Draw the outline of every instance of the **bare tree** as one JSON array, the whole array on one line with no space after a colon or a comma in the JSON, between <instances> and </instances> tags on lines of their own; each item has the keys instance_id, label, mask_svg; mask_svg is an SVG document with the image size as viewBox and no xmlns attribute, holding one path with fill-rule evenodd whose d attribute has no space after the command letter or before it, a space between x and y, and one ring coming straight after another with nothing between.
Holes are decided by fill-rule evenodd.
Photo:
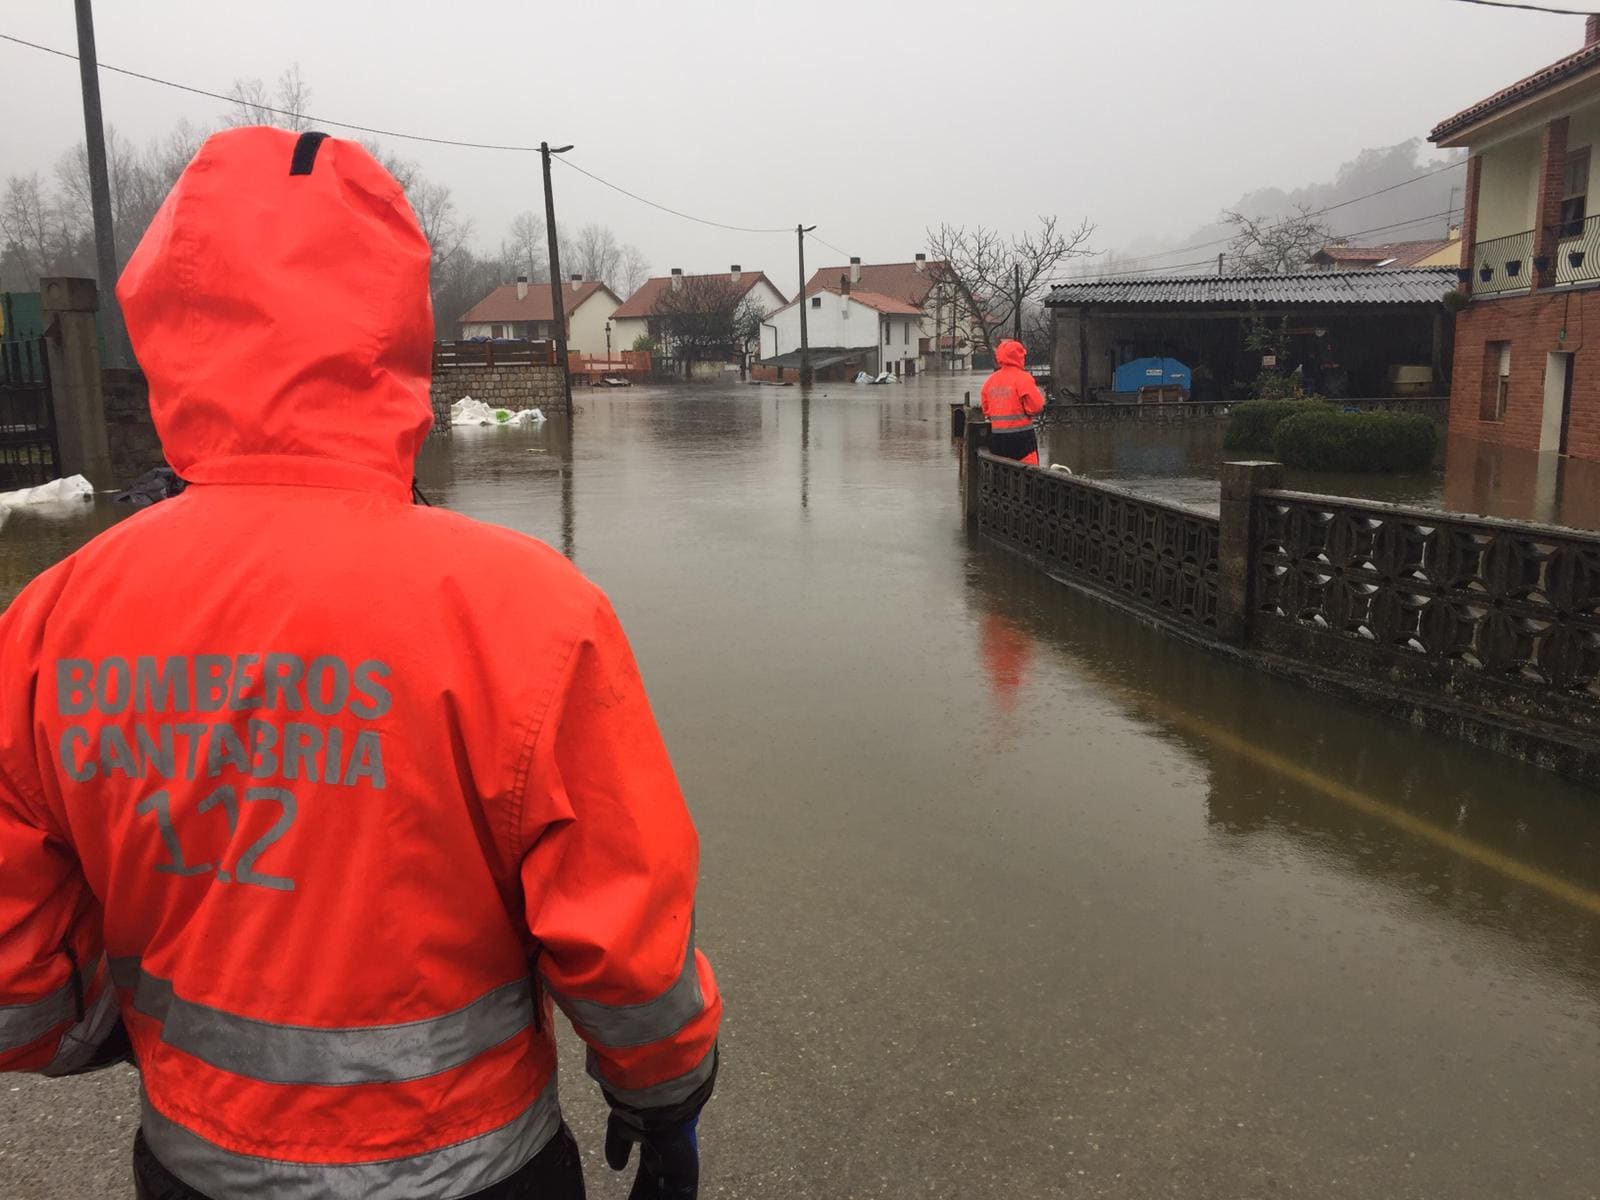
<instances>
[{"instance_id":1,"label":"bare tree","mask_svg":"<svg viewBox=\"0 0 1600 1200\"><path fill-rule=\"evenodd\" d=\"M71 206L47 188L39 173L10 176L0 201L0 274L7 290L35 291L41 275L94 275L93 234L76 218Z\"/></svg>"},{"instance_id":2,"label":"bare tree","mask_svg":"<svg viewBox=\"0 0 1600 1200\"><path fill-rule=\"evenodd\" d=\"M761 323L767 313L746 287L720 276L685 276L676 287L664 288L654 307L665 343L686 372L694 362L738 357L743 361L759 338Z\"/></svg>"},{"instance_id":3,"label":"bare tree","mask_svg":"<svg viewBox=\"0 0 1600 1200\"><path fill-rule=\"evenodd\" d=\"M234 106L224 118L224 124L231 127L266 124L299 132L310 127L310 119L306 113L312 93L297 62L282 72L273 88L269 88L260 78L236 78L228 94Z\"/></svg>"},{"instance_id":4,"label":"bare tree","mask_svg":"<svg viewBox=\"0 0 1600 1200\"><path fill-rule=\"evenodd\" d=\"M517 215L512 221L506 238L501 243L501 257L506 275L511 279L524 274L532 282L548 282L548 261L544 246L545 232L543 218L528 210Z\"/></svg>"},{"instance_id":5,"label":"bare tree","mask_svg":"<svg viewBox=\"0 0 1600 1200\"><path fill-rule=\"evenodd\" d=\"M1238 211L1226 211L1222 221L1236 230L1227 255L1232 270L1246 273L1285 274L1302 272L1310 256L1327 245L1333 236L1331 227L1304 204L1299 204L1293 216L1272 220L1261 217L1249 217Z\"/></svg>"},{"instance_id":6,"label":"bare tree","mask_svg":"<svg viewBox=\"0 0 1600 1200\"><path fill-rule=\"evenodd\" d=\"M558 227L564 271L582 275L586 280L601 280L621 295L627 296L647 277L648 265L640 251L630 244L620 242L611 228L589 222L574 235Z\"/></svg>"},{"instance_id":7,"label":"bare tree","mask_svg":"<svg viewBox=\"0 0 1600 1200\"><path fill-rule=\"evenodd\" d=\"M1055 216L1041 217L1038 230L1010 236L978 224L970 229L943 224L927 233L931 256L944 262L943 277L954 292L958 305L983 344L992 348L1012 328L1019 307L1039 298L1060 276L1066 263L1092 255L1089 243L1095 227L1086 220L1068 231L1061 228Z\"/></svg>"},{"instance_id":8,"label":"bare tree","mask_svg":"<svg viewBox=\"0 0 1600 1200\"><path fill-rule=\"evenodd\" d=\"M649 278L650 262L637 247L631 244L624 244L621 258L614 281L610 281L613 290L621 297L626 298L630 296Z\"/></svg>"}]
</instances>

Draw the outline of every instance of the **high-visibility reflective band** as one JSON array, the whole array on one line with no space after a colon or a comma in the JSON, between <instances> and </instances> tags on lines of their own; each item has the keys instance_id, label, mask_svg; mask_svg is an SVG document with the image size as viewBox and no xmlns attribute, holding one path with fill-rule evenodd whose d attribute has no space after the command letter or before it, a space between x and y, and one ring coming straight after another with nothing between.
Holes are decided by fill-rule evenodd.
<instances>
[{"instance_id":1,"label":"high-visibility reflective band","mask_svg":"<svg viewBox=\"0 0 1600 1200\"><path fill-rule=\"evenodd\" d=\"M0 1006L0 1052L9 1052L29 1045L41 1038L52 1029L77 1018L77 995L74 981L69 981L40 1000L21 1005Z\"/></svg>"},{"instance_id":2,"label":"high-visibility reflective band","mask_svg":"<svg viewBox=\"0 0 1600 1200\"><path fill-rule=\"evenodd\" d=\"M116 1027L120 1014L116 994L108 981L83 1017L63 1034L55 1055L42 1073L47 1076L63 1076L75 1073L91 1062Z\"/></svg>"},{"instance_id":3,"label":"high-visibility reflective band","mask_svg":"<svg viewBox=\"0 0 1600 1200\"><path fill-rule=\"evenodd\" d=\"M699 984L694 932L692 924L679 977L665 992L650 1001L628 1006L616 1006L565 996L545 982L553 999L584 1034L606 1047L618 1049L650 1044L672 1036L703 1011L704 1001Z\"/></svg>"},{"instance_id":4,"label":"high-visibility reflective band","mask_svg":"<svg viewBox=\"0 0 1600 1200\"><path fill-rule=\"evenodd\" d=\"M462 1008L431 1018L389 1025L342 1028L311 1027L265 1022L176 997L170 981L143 972L137 958L112 959L112 976L118 986L132 989L134 1010L162 1023L162 1041L219 1069L267 1083L334 1086L402 1082L436 1075L465 1063L530 1027L534 1015L531 980L525 978L500 986Z\"/></svg>"},{"instance_id":5,"label":"high-visibility reflective band","mask_svg":"<svg viewBox=\"0 0 1600 1200\"><path fill-rule=\"evenodd\" d=\"M586 1067L587 1073L604 1087L612 1098L633 1108L644 1109L667 1107L688 1099L709 1079L716 1066L716 1051L714 1046L693 1069L683 1075L643 1089L621 1089L605 1078L597 1055L591 1050L587 1056Z\"/></svg>"},{"instance_id":6,"label":"high-visibility reflective band","mask_svg":"<svg viewBox=\"0 0 1600 1200\"><path fill-rule=\"evenodd\" d=\"M164 1115L144 1095L141 1118L144 1135L155 1157L184 1183L210 1196L268 1197L275 1200L415 1200L419 1197L458 1198L489 1188L520 1169L546 1146L559 1127L561 1116L554 1078L531 1106L503 1127L453 1145L407 1157L332 1164L289 1161L243 1154L215 1145Z\"/></svg>"},{"instance_id":7,"label":"high-visibility reflective band","mask_svg":"<svg viewBox=\"0 0 1600 1200\"><path fill-rule=\"evenodd\" d=\"M1028 417L1019 415L1017 416L999 416L991 418L991 428L997 430L1009 430L1014 428L1018 429L1031 426L1032 420Z\"/></svg>"}]
</instances>

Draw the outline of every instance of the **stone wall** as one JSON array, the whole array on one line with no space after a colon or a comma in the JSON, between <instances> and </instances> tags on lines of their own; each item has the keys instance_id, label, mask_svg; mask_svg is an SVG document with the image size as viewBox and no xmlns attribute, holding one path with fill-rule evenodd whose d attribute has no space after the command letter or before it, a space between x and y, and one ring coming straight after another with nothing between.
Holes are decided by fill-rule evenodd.
<instances>
[{"instance_id":1,"label":"stone wall","mask_svg":"<svg viewBox=\"0 0 1600 1200\"><path fill-rule=\"evenodd\" d=\"M109 368L102 371L102 390L109 451L113 474L109 483L116 487L124 487L150 469L166 464L149 408L147 383L141 371Z\"/></svg>"},{"instance_id":2,"label":"stone wall","mask_svg":"<svg viewBox=\"0 0 1600 1200\"><path fill-rule=\"evenodd\" d=\"M568 410L563 388L562 370L556 365L513 363L493 366L473 365L437 367L433 376L433 403L436 415L464 397L470 397L496 407L514 410L537 407L548 415L566 414Z\"/></svg>"}]
</instances>

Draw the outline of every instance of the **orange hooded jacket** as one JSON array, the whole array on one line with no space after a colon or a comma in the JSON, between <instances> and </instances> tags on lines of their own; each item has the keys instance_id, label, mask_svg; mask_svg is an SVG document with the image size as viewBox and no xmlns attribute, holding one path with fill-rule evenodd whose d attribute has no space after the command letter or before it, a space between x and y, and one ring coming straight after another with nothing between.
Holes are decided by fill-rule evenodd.
<instances>
[{"instance_id":1,"label":"orange hooded jacket","mask_svg":"<svg viewBox=\"0 0 1600 1200\"><path fill-rule=\"evenodd\" d=\"M1033 418L1044 410L1044 398L1033 377L1025 370L1026 352L1021 343L1007 338L998 345L995 356L998 368L984 383L981 393L982 409L995 433L1018 432L1031 427Z\"/></svg>"},{"instance_id":2,"label":"orange hooded jacket","mask_svg":"<svg viewBox=\"0 0 1600 1200\"><path fill-rule=\"evenodd\" d=\"M722 1002L692 930L698 844L626 641L606 598L556 553L532 539L410 502L414 459L430 424L429 249L397 184L358 143L245 128L210 138L162 206L117 289L168 460L192 487L121 524L36 579L0 619L0 1069L69 1072L83 1066L121 1011L143 1076L143 1132L159 1160L188 1184L214 1197L462 1196L504 1180L543 1148L559 1125L550 998L562 1006L590 1048L589 1069L620 1107L667 1109L709 1090Z\"/></svg>"}]
</instances>

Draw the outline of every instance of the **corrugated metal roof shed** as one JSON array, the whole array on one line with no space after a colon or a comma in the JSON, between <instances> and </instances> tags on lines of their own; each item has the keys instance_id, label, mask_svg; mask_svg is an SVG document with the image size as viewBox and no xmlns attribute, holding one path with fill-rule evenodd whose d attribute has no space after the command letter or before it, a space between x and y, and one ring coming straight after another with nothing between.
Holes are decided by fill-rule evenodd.
<instances>
[{"instance_id":1,"label":"corrugated metal roof shed","mask_svg":"<svg viewBox=\"0 0 1600 1200\"><path fill-rule=\"evenodd\" d=\"M1439 304L1443 293L1456 285L1456 272L1449 268L1415 268L1411 269L1313 273L1286 275L1189 276L1073 281L1052 289L1045 303L1051 306L1105 305L1226 306L1349 306Z\"/></svg>"}]
</instances>

